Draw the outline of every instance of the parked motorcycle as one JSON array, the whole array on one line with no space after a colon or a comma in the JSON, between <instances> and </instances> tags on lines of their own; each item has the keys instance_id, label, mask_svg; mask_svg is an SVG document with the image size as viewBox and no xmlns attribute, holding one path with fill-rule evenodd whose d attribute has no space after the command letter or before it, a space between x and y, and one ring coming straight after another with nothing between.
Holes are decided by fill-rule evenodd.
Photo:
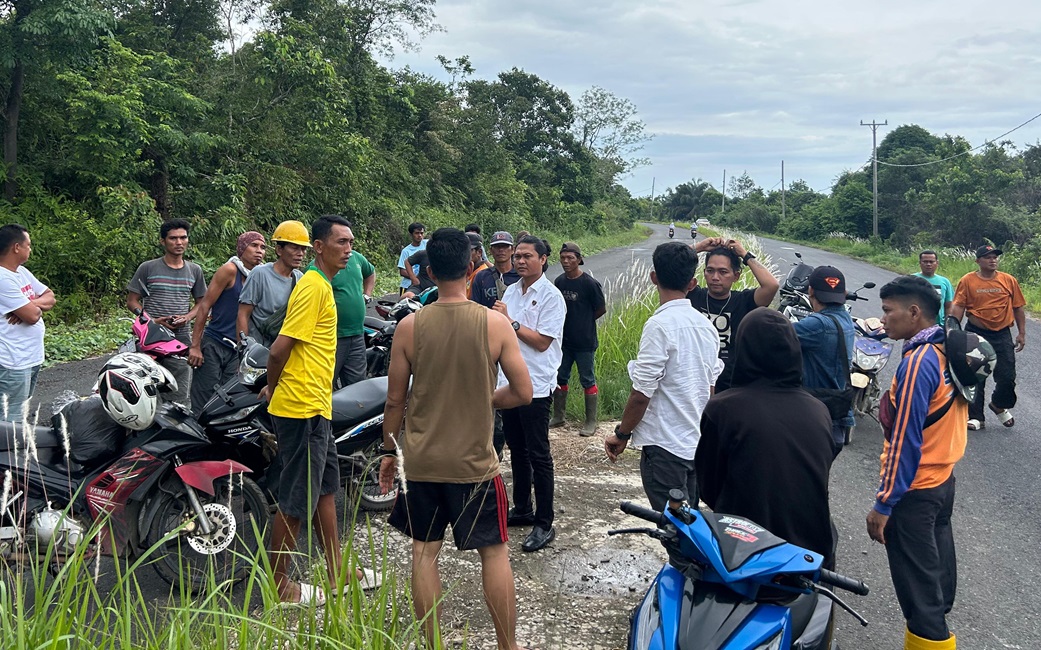
<instances>
[{"instance_id":1,"label":"parked motorcycle","mask_svg":"<svg viewBox=\"0 0 1041 650\"><path fill-rule=\"evenodd\" d=\"M370 378L386 376L389 369L390 353L397 324L408 315L437 300L437 287L432 287L413 298L403 298L397 301L381 300L377 301L376 310L384 319L367 316L364 320L367 364L366 376Z\"/></svg>"},{"instance_id":2,"label":"parked motorcycle","mask_svg":"<svg viewBox=\"0 0 1041 650\"><path fill-rule=\"evenodd\" d=\"M822 556L784 541L751 521L731 515L698 511L684 503L682 491L672 490L668 507L664 514L626 501L620 504L621 511L649 522L655 527L612 530L608 534L643 534L660 541L673 559L662 568L632 615L628 649L633 650L656 648L678 650L825 650L831 646L833 630L833 602L866 626L868 622L824 585L838 587L865 596L869 588L860 581L821 568Z\"/></svg>"},{"instance_id":3,"label":"parked motorcycle","mask_svg":"<svg viewBox=\"0 0 1041 650\"><path fill-rule=\"evenodd\" d=\"M101 552L126 557L139 557L155 546L153 567L164 580L196 590L209 584L210 572L217 583L243 578L251 567L246 560L264 547L264 534L269 518L268 503L259 487L248 476L250 468L222 455L184 408L174 404L161 402L152 425L141 431L127 431L113 422L95 395L56 415L52 426L0 423L0 473L5 476L4 500L0 505L0 551L5 557L13 553L43 553L53 543L55 558L69 556L80 544L90 544L89 554ZM108 419L107 439L113 441L101 455L96 446L80 455L80 432L102 428ZM88 539L88 534L96 523L103 527L96 539ZM65 429L71 441L66 454Z\"/></svg>"},{"instance_id":4,"label":"parked motorcycle","mask_svg":"<svg viewBox=\"0 0 1041 650\"><path fill-rule=\"evenodd\" d=\"M887 336L881 321L873 317L866 319L854 318L855 332L855 341L850 382L858 390L854 405L855 414L862 416L877 417L881 389L878 377L888 361L894 346L892 342L886 341Z\"/></svg>"},{"instance_id":5,"label":"parked motorcycle","mask_svg":"<svg viewBox=\"0 0 1041 650\"><path fill-rule=\"evenodd\" d=\"M199 414L199 422L209 436L235 457L243 461L250 460L257 469L257 478L273 498L277 492L278 466L270 463L275 448L272 422L266 404L259 397L259 391L266 383L268 348L245 336L240 351L240 369L238 375L218 388ZM378 459L375 448L382 439L382 424L387 392L387 377L364 380L333 392L331 426L336 441L341 477L348 489L348 499L357 499L363 510L379 511L391 509L396 495L396 489L383 495L378 484Z\"/></svg>"},{"instance_id":6,"label":"parked motorcycle","mask_svg":"<svg viewBox=\"0 0 1041 650\"><path fill-rule=\"evenodd\" d=\"M814 268L802 260L801 253L795 252L798 261L793 264L780 288L779 294L780 298L778 310L792 322L797 322L810 315L813 311L808 292L809 278ZM853 292L847 292L845 308L850 313L852 309L851 302L859 300L869 300L859 295L859 291L876 287L875 282L867 282Z\"/></svg>"},{"instance_id":7,"label":"parked motorcycle","mask_svg":"<svg viewBox=\"0 0 1041 650\"><path fill-rule=\"evenodd\" d=\"M132 322L132 337L126 341L117 349L117 353L136 352L145 354L156 360L171 356L187 356L188 346L177 340L173 332L153 319L144 310L134 309L135 318L121 318L121 320Z\"/></svg>"}]
</instances>

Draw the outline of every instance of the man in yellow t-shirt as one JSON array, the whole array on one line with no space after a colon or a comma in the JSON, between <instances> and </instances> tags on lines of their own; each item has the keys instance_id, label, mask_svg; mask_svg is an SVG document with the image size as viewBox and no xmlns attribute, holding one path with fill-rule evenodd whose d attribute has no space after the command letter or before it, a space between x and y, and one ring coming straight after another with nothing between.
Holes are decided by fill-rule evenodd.
<instances>
[{"instance_id":1,"label":"man in yellow t-shirt","mask_svg":"<svg viewBox=\"0 0 1041 650\"><path fill-rule=\"evenodd\" d=\"M1026 344L1025 300L1018 282L1014 276L998 271L1000 250L985 244L977 249L975 258L980 270L964 275L958 283L949 316L960 322L963 316L967 317L966 331L973 332L990 342L997 355L997 362L993 372L995 386L988 406L1003 426L1012 427L1015 422L1011 412L1017 401L1015 353L1021 351ZM985 427L985 384L979 384L974 401L970 405L967 429L978 430ZM1018 331L1014 342L1010 331L1014 323Z\"/></svg>"},{"instance_id":2,"label":"man in yellow t-shirt","mask_svg":"<svg viewBox=\"0 0 1041 650\"><path fill-rule=\"evenodd\" d=\"M281 602L322 604L326 598L322 590L312 585L293 583L288 576L290 560L302 523L313 521L314 530L325 551L331 585L336 583L341 558L335 499L340 484L336 445L331 429L333 372L335 363L337 314L330 280L348 263L354 238L349 222L341 216L329 215L317 218L310 229L316 259L292 291L280 334L271 346L268 364L268 384L259 395L268 402L278 442L282 476L278 486L278 509L273 526L271 544L271 563Z\"/></svg>"}]
</instances>

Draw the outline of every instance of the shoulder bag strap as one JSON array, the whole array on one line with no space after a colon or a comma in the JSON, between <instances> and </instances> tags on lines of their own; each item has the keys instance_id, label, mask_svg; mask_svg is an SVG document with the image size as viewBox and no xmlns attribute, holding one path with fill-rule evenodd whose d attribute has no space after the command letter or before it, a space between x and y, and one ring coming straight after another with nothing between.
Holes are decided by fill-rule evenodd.
<instances>
[{"instance_id":1,"label":"shoulder bag strap","mask_svg":"<svg viewBox=\"0 0 1041 650\"><path fill-rule=\"evenodd\" d=\"M850 387L850 374L848 350L846 346L844 335L841 325L837 318L831 314L822 314L833 321L837 329L840 348L842 352L842 358L846 361L845 384L845 388Z\"/></svg>"}]
</instances>

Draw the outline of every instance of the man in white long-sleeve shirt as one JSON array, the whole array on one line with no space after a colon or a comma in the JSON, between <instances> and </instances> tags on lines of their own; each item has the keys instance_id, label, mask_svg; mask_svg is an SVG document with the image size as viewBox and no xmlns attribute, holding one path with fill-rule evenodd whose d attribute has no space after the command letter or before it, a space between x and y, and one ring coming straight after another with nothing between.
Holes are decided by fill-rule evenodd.
<instances>
[{"instance_id":1,"label":"man in white long-sleeve shirt","mask_svg":"<svg viewBox=\"0 0 1041 650\"><path fill-rule=\"evenodd\" d=\"M724 365L718 358L720 343L717 331L704 316L693 308L686 295L696 284L697 255L691 247L678 242L668 242L658 246L653 255L653 268L649 279L658 289L660 305L644 326L637 358L629 363L629 373L633 386L620 423L605 442L605 452L615 462L631 440L634 446L641 448L641 475L643 486L652 507L660 512L665 508L671 488L681 489L690 503L697 504L697 488L693 461L700 435L701 415Z\"/></svg>"}]
</instances>

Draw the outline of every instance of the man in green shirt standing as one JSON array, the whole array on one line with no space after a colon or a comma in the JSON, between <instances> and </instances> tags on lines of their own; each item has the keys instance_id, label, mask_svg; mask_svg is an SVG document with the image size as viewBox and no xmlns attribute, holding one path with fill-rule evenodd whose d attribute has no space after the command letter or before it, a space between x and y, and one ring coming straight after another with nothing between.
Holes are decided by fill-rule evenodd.
<instances>
[{"instance_id":1,"label":"man in green shirt standing","mask_svg":"<svg viewBox=\"0 0 1041 650\"><path fill-rule=\"evenodd\" d=\"M366 378L366 351L364 333L364 321L366 310L375 286L375 267L357 250L351 252L346 268L334 276L331 281L337 313L337 342L334 375L334 387L337 381L342 388Z\"/></svg>"},{"instance_id":2,"label":"man in green shirt standing","mask_svg":"<svg viewBox=\"0 0 1041 650\"><path fill-rule=\"evenodd\" d=\"M938 254L932 250L923 250L919 256L920 273L913 274L927 280L936 290L940 299L940 307L937 319L938 324L944 325L946 315L949 311L954 297L954 289L948 278L936 274L938 266Z\"/></svg>"}]
</instances>

